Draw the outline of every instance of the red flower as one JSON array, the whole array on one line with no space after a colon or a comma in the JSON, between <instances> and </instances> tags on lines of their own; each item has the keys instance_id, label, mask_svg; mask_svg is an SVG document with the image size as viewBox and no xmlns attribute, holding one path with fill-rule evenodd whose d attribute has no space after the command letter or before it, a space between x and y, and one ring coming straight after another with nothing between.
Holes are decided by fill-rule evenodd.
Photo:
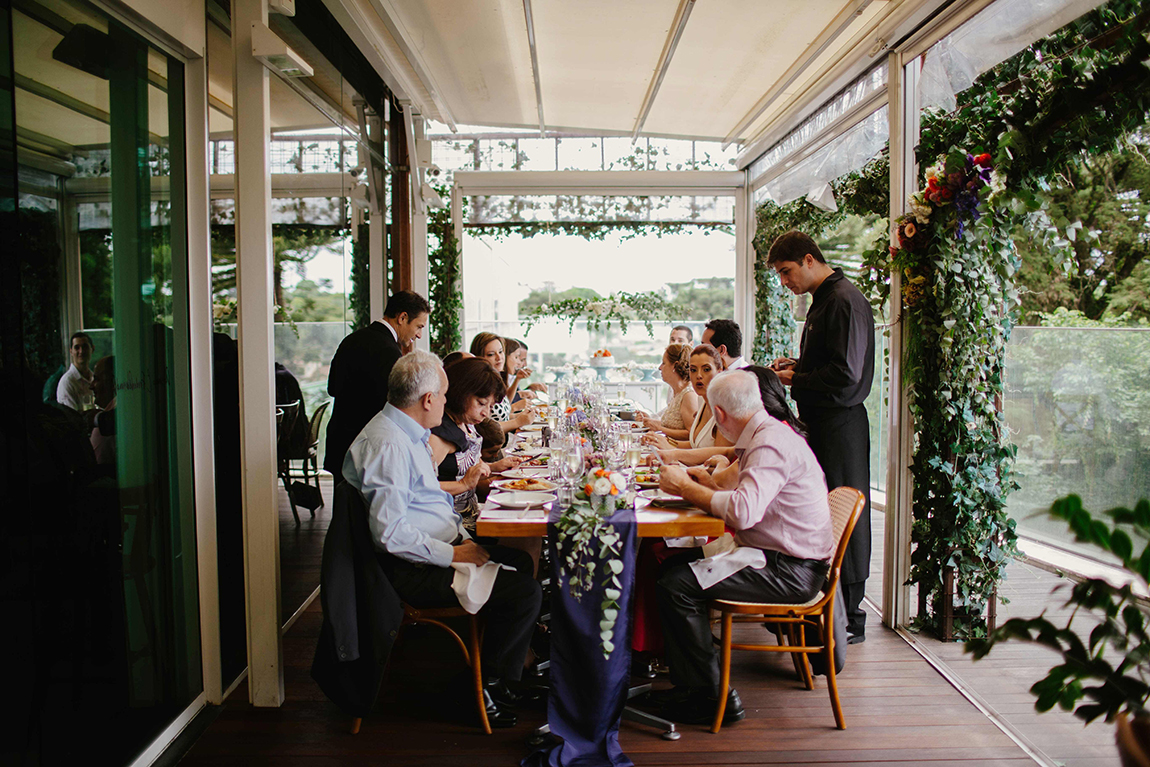
<instances>
[{"instance_id":1,"label":"red flower","mask_svg":"<svg viewBox=\"0 0 1150 767\"><path fill-rule=\"evenodd\" d=\"M975 157L973 161L977 165L983 167L989 167L991 164L991 155L988 153L984 153Z\"/></svg>"}]
</instances>

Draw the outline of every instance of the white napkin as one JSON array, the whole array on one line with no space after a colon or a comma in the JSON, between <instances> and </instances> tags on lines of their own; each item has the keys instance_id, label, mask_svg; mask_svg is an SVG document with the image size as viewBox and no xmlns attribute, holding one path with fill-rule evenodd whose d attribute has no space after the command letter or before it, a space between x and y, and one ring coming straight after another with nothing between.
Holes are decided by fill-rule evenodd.
<instances>
[{"instance_id":1,"label":"white napkin","mask_svg":"<svg viewBox=\"0 0 1150 767\"><path fill-rule=\"evenodd\" d=\"M759 548L738 546L729 532L702 547L705 558L689 563L701 587L707 589L747 567L760 569L766 566L766 556Z\"/></svg>"},{"instance_id":2,"label":"white napkin","mask_svg":"<svg viewBox=\"0 0 1150 767\"><path fill-rule=\"evenodd\" d=\"M490 597L499 569L515 570L513 567L493 561L489 561L480 566L473 563L451 563L451 567L455 570L452 583L452 587L461 606L469 613L474 614L478 612Z\"/></svg>"},{"instance_id":3,"label":"white napkin","mask_svg":"<svg viewBox=\"0 0 1150 767\"><path fill-rule=\"evenodd\" d=\"M663 538L665 545L669 548L694 548L704 546L707 542L707 536L685 536L681 537Z\"/></svg>"}]
</instances>

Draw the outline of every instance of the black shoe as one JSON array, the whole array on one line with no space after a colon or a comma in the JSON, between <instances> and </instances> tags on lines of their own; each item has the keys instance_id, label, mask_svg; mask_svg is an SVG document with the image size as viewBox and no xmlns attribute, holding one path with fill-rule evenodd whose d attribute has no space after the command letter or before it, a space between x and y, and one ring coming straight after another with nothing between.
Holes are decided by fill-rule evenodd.
<instances>
[{"instance_id":1,"label":"black shoe","mask_svg":"<svg viewBox=\"0 0 1150 767\"><path fill-rule=\"evenodd\" d=\"M501 729L514 727L518 721L516 714L508 709L500 707L492 698L486 689L483 695L488 722L492 729Z\"/></svg>"},{"instance_id":2,"label":"black shoe","mask_svg":"<svg viewBox=\"0 0 1150 767\"><path fill-rule=\"evenodd\" d=\"M689 697L691 693L690 688L683 686L676 686L669 688L650 691L640 698L640 702L646 705L658 709L666 708L668 705L680 703Z\"/></svg>"},{"instance_id":3,"label":"black shoe","mask_svg":"<svg viewBox=\"0 0 1150 767\"><path fill-rule=\"evenodd\" d=\"M848 633L847 640L847 645L859 644L865 642L865 633L859 632L861 633Z\"/></svg>"},{"instance_id":4,"label":"black shoe","mask_svg":"<svg viewBox=\"0 0 1150 767\"><path fill-rule=\"evenodd\" d=\"M510 688L507 683L500 679L496 679L485 683L485 691L498 706L506 708L515 708L524 701L525 696Z\"/></svg>"},{"instance_id":5,"label":"black shoe","mask_svg":"<svg viewBox=\"0 0 1150 767\"><path fill-rule=\"evenodd\" d=\"M694 691L680 702L667 705L660 713L663 717L682 724L697 725L709 725L713 722L718 703L717 697L704 692ZM730 688L722 722L726 726L745 719L745 712L739 696L736 690Z\"/></svg>"},{"instance_id":6,"label":"black shoe","mask_svg":"<svg viewBox=\"0 0 1150 767\"><path fill-rule=\"evenodd\" d=\"M652 657L645 657L637 655L633 657L631 665L631 676L643 679L653 679L657 677L656 667L656 659Z\"/></svg>"}]
</instances>

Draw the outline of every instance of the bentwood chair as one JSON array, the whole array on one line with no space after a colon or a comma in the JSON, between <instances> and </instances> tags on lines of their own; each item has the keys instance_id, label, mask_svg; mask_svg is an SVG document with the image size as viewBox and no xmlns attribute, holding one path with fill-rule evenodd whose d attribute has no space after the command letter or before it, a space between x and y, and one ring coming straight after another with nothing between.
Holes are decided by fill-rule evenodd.
<instances>
[{"instance_id":1,"label":"bentwood chair","mask_svg":"<svg viewBox=\"0 0 1150 767\"><path fill-rule=\"evenodd\" d=\"M828 495L834 537L837 543L827 579L821 592L804 604L778 604L712 600L709 607L719 612L721 621L720 650L720 686L717 709L711 732L718 733L721 727L730 684L730 660L732 649L790 653L800 676L809 691L814 688L813 676L808 659L808 654L817 653L823 656L832 708L838 730L846 727L838 693L834 655L834 602L837 594L842 564L851 534L865 505L865 496L854 488L839 487ZM752 644L731 642L734 622L778 624L780 644ZM807 628L819 638L819 645L806 645ZM788 641L782 644L784 632Z\"/></svg>"},{"instance_id":2,"label":"bentwood chair","mask_svg":"<svg viewBox=\"0 0 1150 767\"><path fill-rule=\"evenodd\" d=\"M427 608L416 608L402 602L404 614L400 630L407 626L418 624L424 624L436 626L448 632L455 640L463 656L464 662L471 669L481 727L488 736L493 732L488 719L484 698L484 688L480 657L480 650L482 639L482 630L477 616L469 613L461 607ZM443 620L467 617L469 621L469 640L466 644L459 634ZM351 734L358 734L363 718L353 718L351 726Z\"/></svg>"},{"instance_id":3,"label":"bentwood chair","mask_svg":"<svg viewBox=\"0 0 1150 767\"><path fill-rule=\"evenodd\" d=\"M276 407L277 429L277 476L281 481L288 498L291 510L297 526L301 523L296 506L290 490L290 462L286 457L288 453L288 439L300 411L301 402L297 400L292 403L280 405Z\"/></svg>"},{"instance_id":4,"label":"bentwood chair","mask_svg":"<svg viewBox=\"0 0 1150 767\"><path fill-rule=\"evenodd\" d=\"M294 450L289 448L288 457L288 474L291 479L302 479L305 485L311 486L313 479L315 489L318 495L320 490L318 455L319 438L323 419L332 400L327 400L319 405L313 413L309 421L307 443L302 450ZM292 467L290 462L298 460L302 463L298 471ZM324 505L321 493L319 499L319 505ZM312 518L316 512L311 509Z\"/></svg>"}]
</instances>

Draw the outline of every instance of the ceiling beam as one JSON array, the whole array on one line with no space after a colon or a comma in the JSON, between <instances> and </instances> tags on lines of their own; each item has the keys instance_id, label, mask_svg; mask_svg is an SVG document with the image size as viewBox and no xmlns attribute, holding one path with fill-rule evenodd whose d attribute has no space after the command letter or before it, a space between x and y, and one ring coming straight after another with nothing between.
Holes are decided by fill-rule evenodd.
<instances>
[{"instance_id":1,"label":"ceiling beam","mask_svg":"<svg viewBox=\"0 0 1150 767\"><path fill-rule=\"evenodd\" d=\"M676 48L680 40L696 0L680 0L673 23L662 51L651 82L645 95L631 137L633 144L637 141L671 62Z\"/></svg>"},{"instance_id":2,"label":"ceiling beam","mask_svg":"<svg viewBox=\"0 0 1150 767\"><path fill-rule=\"evenodd\" d=\"M546 127L541 89L541 81L538 61L536 41L531 0L523 0L524 13L531 59L534 84L537 102L540 138L546 138Z\"/></svg>"},{"instance_id":3,"label":"ceiling beam","mask_svg":"<svg viewBox=\"0 0 1150 767\"><path fill-rule=\"evenodd\" d=\"M875 0L852 0L823 30L815 40L810 43L800 58L793 63L783 75L735 125L723 140L723 150L736 141L743 131L756 121L800 77L806 72L809 68L850 26L867 8Z\"/></svg>"}]
</instances>

